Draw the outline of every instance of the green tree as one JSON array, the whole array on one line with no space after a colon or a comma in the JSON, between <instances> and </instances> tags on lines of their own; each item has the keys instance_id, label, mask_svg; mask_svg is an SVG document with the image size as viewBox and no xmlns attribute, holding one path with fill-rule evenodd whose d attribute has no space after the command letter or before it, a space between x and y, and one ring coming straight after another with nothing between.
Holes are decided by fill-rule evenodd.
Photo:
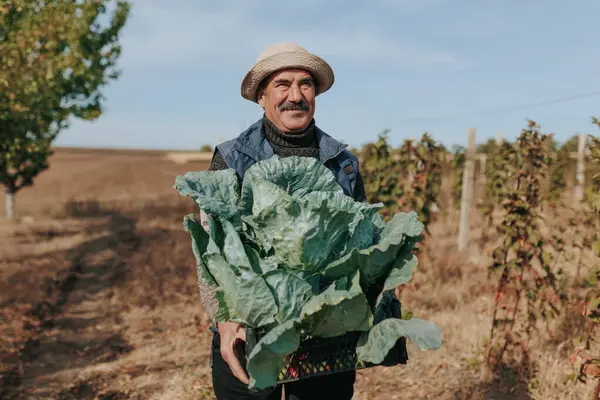
<instances>
[{"instance_id":1,"label":"green tree","mask_svg":"<svg viewBox=\"0 0 600 400\"><path fill-rule=\"evenodd\" d=\"M84 0L0 0L0 182L6 189L7 217L14 218L14 195L22 188L33 184L33 179L42 171L48 168L48 158L52 153L51 144L60 132L67 127L71 117L87 120L97 119L101 115L103 98L99 90L110 81L118 78L119 72L115 66L120 54L119 35L129 15L130 3L126 1ZM105 18L109 12L107 5L112 9L111 18Z\"/></svg>"},{"instance_id":2,"label":"green tree","mask_svg":"<svg viewBox=\"0 0 600 400\"><path fill-rule=\"evenodd\" d=\"M213 152L213 148L212 146L208 144L205 144L200 147L200 152L206 152L211 153Z\"/></svg>"},{"instance_id":3,"label":"green tree","mask_svg":"<svg viewBox=\"0 0 600 400\"><path fill-rule=\"evenodd\" d=\"M575 154L578 150L579 142L579 135L573 135L567 140L558 147L559 150L563 150L566 152L575 152Z\"/></svg>"}]
</instances>

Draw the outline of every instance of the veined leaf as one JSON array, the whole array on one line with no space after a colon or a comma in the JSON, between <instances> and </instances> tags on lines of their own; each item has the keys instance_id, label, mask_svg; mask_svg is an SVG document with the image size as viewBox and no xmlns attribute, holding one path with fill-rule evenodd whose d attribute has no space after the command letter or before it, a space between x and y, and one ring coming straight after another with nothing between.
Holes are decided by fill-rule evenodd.
<instances>
[{"instance_id":1,"label":"veined leaf","mask_svg":"<svg viewBox=\"0 0 600 400\"><path fill-rule=\"evenodd\" d=\"M303 207L299 201L294 200L290 203L279 203L264 209L258 216L245 216L243 220L249 224L255 231L259 231L261 235L264 239L274 251L274 256L278 261L291 267L302 267L302 251L304 242L306 235L314 229L319 223L319 213L311 209Z\"/></svg>"},{"instance_id":2,"label":"veined leaf","mask_svg":"<svg viewBox=\"0 0 600 400\"><path fill-rule=\"evenodd\" d=\"M236 315L232 313L232 310L230 310L230 307L225 298L226 295L224 291L220 289L215 291L215 296L218 303L218 307L213 317L215 321L220 322L234 322L243 323L243 321Z\"/></svg>"},{"instance_id":3,"label":"veined leaf","mask_svg":"<svg viewBox=\"0 0 600 400\"><path fill-rule=\"evenodd\" d=\"M206 284L213 287L218 286L217 283L207 267L202 257L202 255L207 253L208 247L211 240L208 234L204 230L193 214L188 214L184 219L184 228L190 235L192 239L192 250L197 262L197 274L199 279Z\"/></svg>"},{"instance_id":4,"label":"veined leaf","mask_svg":"<svg viewBox=\"0 0 600 400\"><path fill-rule=\"evenodd\" d=\"M226 260L231 265L235 265L240 270L244 272L252 271L251 272L260 274L261 270L256 264L252 264L246 252L246 249L243 244L238 233L231 222L225 220L221 220L224 233L224 239L222 253Z\"/></svg>"},{"instance_id":5,"label":"veined leaf","mask_svg":"<svg viewBox=\"0 0 600 400\"><path fill-rule=\"evenodd\" d=\"M308 203L318 207L325 205L331 210L344 211L353 215L352 221L348 225L349 238L343 247L338 252L338 256L342 256L354 249L360 250L371 246L374 242L374 233L377 227L373 222L375 216L383 206L381 203L375 204L371 204L354 201L351 197L347 196L343 193L333 192L312 192L303 197Z\"/></svg>"},{"instance_id":6,"label":"veined leaf","mask_svg":"<svg viewBox=\"0 0 600 400\"><path fill-rule=\"evenodd\" d=\"M372 326L373 316L370 310L369 305L364 295L360 292L352 291L335 290L335 284L324 292L311 298L302 309L300 318L304 328L314 336L323 337L333 337L342 335L347 332L354 331L366 331Z\"/></svg>"},{"instance_id":7,"label":"veined leaf","mask_svg":"<svg viewBox=\"0 0 600 400\"><path fill-rule=\"evenodd\" d=\"M309 284L294 274L283 270L274 270L263 275L264 279L271 290L278 306L277 322L281 323L300 317L300 312L305 303L313 296L312 288Z\"/></svg>"},{"instance_id":8,"label":"veined leaf","mask_svg":"<svg viewBox=\"0 0 600 400\"><path fill-rule=\"evenodd\" d=\"M399 252L402 247L408 243L414 243L413 239L420 235L424 225L418 221L418 215L414 212L409 213L397 213L385 227L381 233L380 239L379 243L367 249L360 251L358 258L359 268L361 272L361 279L364 285L370 285L383 275L388 274L399 256Z\"/></svg>"},{"instance_id":9,"label":"veined leaf","mask_svg":"<svg viewBox=\"0 0 600 400\"><path fill-rule=\"evenodd\" d=\"M367 333L363 333L357 347L357 356L359 361L377 364L381 363L389 352L394 346L398 339L402 337L406 337L421 350L429 350L438 349L442 343L442 333L440 328L434 323L417 318L413 318L409 320L391 318L384 320L376 325Z\"/></svg>"},{"instance_id":10,"label":"veined leaf","mask_svg":"<svg viewBox=\"0 0 600 400\"><path fill-rule=\"evenodd\" d=\"M182 176L177 176L175 186L180 195L192 197L197 204L208 214L231 220L238 214L237 208L237 204L239 197L239 183L235 171L231 169L226 170L212 171L189 172Z\"/></svg>"},{"instance_id":11,"label":"veined leaf","mask_svg":"<svg viewBox=\"0 0 600 400\"><path fill-rule=\"evenodd\" d=\"M414 243L414 238L419 235L423 225L419 223L415 213L403 213L395 215L382 231L380 242L364 250L354 250L345 256L329 264L322 273L327 279L336 280L344 276L351 274L358 268L361 272L361 279L363 286L367 287L383 276L388 276L393 270L394 276L398 274L398 269L403 266L405 254L400 252L403 248L407 251L411 250ZM392 277L387 285L392 285L396 278ZM397 261L398 257L402 259Z\"/></svg>"},{"instance_id":12,"label":"veined leaf","mask_svg":"<svg viewBox=\"0 0 600 400\"><path fill-rule=\"evenodd\" d=\"M417 257L412 252L412 247L403 252L401 249L401 253L396 260L384 284L383 291L392 290L398 286L407 283L412 278L412 273L415 269L418 263Z\"/></svg>"},{"instance_id":13,"label":"veined leaf","mask_svg":"<svg viewBox=\"0 0 600 400\"><path fill-rule=\"evenodd\" d=\"M342 291L348 291L352 292L363 293L360 284L360 275L357 270L353 275L344 276L334 282L335 290Z\"/></svg>"},{"instance_id":14,"label":"veined leaf","mask_svg":"<svg viewBox=\"0 0 600 400\"><path fill-rule=\"evenodd\" d=\"M348 227L354 218L354 215L348 212L340 210L331 210L325 202L317 209L312 210L318 214L318 224L306 233L303 243L302 254L302 264L309 266L310 270L317 271L322 269L331 261L338 258L348 239L349 234Z\"/></svg>"},{"instance_id":15,"label":"veined leaf","mask_svg":"<svg viewBox=\"0 0 600 400\"><path fill-rule=\"evenodd\" d=\"M277 326L267 333L256 345L249 355L246 367L249 375L249 388L263 389L275 386L277 381L277 377L284 366L284 357L292 353L300 346L299 320L290 320Z\"/></svg>"},{"instance_id":16,"label":"veined leaf","mask_svg":"<svg viewBox=\"0 0 600 400\"><path fill-rule=\"evenodd\" d=\"M337 260L336 260L331 263L321 271L322 276L326 279L332 281L338 280L346 276L351 276L358 270L359 266L359 253L357 250L353 250L348 254Z\"/></svg>"},{"instance_id":17,"label":"veined leaf","mask_svg":"<svg viewBox=\"0 0 600 400\"><path fill-rule=\"evenodd\" d=\"M260 275L247 273L242 278L237 276L223 257L217 254L208 254L204 258L209 270L224 293L223 298L229 310L229 313L237 316L248 325L252 327L260 327L273 323L278 310L274 297L266 282Z\"/></svg>"},{"instance_id":18,"label":"veined leaf","mask_svg":"<svg viewBox=\"0 0 600 400\"><path fill-rule=\"evenodd\" d=\"M258 215L265 209L271 207L276 204L281 204L283 203L290 204L292 200L292 196L283 189L274 183L246 175L239 204L239 209L243 211L245 214Z\"/></svg>"},{"instance_id":19,"label":"veined leaf","mask_svg":"<svg viewBox=\"0 0 600 400\"><path fill-rule=\"evenodd\" d=\"M264 180L275 184L294 197L299 198L313 191L324 192L336 192L343 193L343 190L337 182L332 172L317 159L314 158L294 156L282 158L276 155L267 160L256 163L245 172L244 181L242 188L242 196L246 197L248 188L257 181Z\"/></svg>"}]
</instances>

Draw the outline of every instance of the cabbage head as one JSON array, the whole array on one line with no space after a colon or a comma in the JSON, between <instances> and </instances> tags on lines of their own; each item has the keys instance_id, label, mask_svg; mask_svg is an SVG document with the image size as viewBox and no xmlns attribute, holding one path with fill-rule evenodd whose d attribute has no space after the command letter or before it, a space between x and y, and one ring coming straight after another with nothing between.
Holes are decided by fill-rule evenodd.
<instances>
[{"instance_id":1,"label":"cabbage head","mask_svg":"<svg viewBox=\"0 0 600 400\"><path fill-rule=\"evenodd\" d=\"M441 330L433 323L416 318L406 320L381 316L377 305L399 285L408 282L418 262L412 250L424 227L415 212L398 213L386 224L379 212L383 205L358 202L344 193L330 170L313 157L274 157L257 163L247 170L241 186L234 170L189 172L176 178L175 187L181 195L191 197L209 218L209 233L205 231L193 213L184 217L184 228L190 233L199 279L215 289L218 305L215 321L237 321L248 327L265 329L266 333L258 342L248 357L247 368L250 379L249 387L261 389L275 385L285 357L298 349L301 339L309 337L335 337L350 332L362 332L356 352L360 363L381 363L400 337L405 337L422 350L440 348L442 340Z\"/></svg>"}]
</instances>

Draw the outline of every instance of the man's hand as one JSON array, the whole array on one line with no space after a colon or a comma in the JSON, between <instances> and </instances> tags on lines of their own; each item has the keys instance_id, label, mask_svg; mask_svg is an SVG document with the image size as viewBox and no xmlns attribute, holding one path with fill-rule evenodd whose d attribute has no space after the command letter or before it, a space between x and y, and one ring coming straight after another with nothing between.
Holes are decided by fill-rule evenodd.
<instances>
[{"instance_id":1,"label":"man's hand","mask_svg":"<svg viewBox=\"0 0 600 400\"><path fill-rule=\"evenodd\" d=\"M240 340L246 342L246 334L244 329L241 324L233 322L220 322L216 324L220 337L220 351L223 358L229 366L232 372L239 380L245 384L249 383L248 377L244 370L236 353L236 343Z\"/></svg>"}]
</instances>

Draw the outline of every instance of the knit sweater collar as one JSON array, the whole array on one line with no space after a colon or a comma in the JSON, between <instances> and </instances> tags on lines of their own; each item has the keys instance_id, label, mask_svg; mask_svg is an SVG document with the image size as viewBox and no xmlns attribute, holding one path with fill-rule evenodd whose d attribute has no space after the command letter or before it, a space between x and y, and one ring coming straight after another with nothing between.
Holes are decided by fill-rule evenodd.
<instances>
[{"instance_id":1,"label":"knit sweater collar","mask_svg":"<svg viewBox=\"0 0 600 400\"><path fill-rule=\"evenodd\" d=\"M315 121L313 119L307 128L300 132L289 133L283 132L278 128L264 115L263 120L264 131L266 139L273 145L280 147L290 147L294 148L307 147L313 147L316 145L315 134Z\"/></svg>"}]
</instances>

